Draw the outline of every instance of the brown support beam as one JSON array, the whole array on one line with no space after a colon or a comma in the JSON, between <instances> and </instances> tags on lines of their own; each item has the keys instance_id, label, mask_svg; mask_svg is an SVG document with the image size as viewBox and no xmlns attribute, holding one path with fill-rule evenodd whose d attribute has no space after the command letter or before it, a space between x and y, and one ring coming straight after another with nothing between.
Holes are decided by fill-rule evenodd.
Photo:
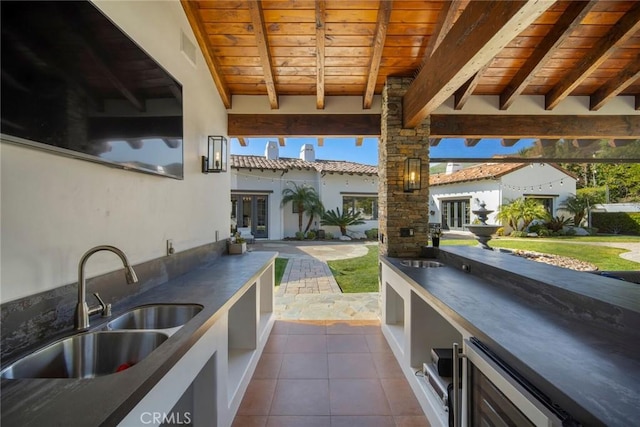
<instances>
[{"instance_id":1,"label":"brown support beam","mask_svg":"<svg viewBox=\"0 0 640 427\"><path fill-rule=\"evenodd\" d=\"M232 107L232 100L230 91L225 81L219 64L217 60L211 53L209 48L207 34L200 20L198 8L198 2L187 0L181 0L181 4L195 36L206 62L224 106L228 109Z\"/></svg>"},{"instance_id":2,"label":"brown support beam","mask_svg":"<svg viewBox=\"0 0 640 427\"><path fill-rule=\"evenodd\" d=\"M554 1L494 1L471 1L432 56L431 61L439 66L423 68L411 85L403 99L403 123L405 128L413 128L417 126L461 86L484 66L516 36L542 14L546 9L552 5Z\"/></svg>"},{"instance_id":3,"label":"brown support beam","mask_svg":"<svg viewBox=\"0 0 640 427\"><path fill-rule=\"evenodd\" d=\"M608 141L608 145L613 148L622 147L627 145L634 140L616 139L612 139Z\"/></svg>"},{"instance_id":4,"label":"brown support beam","mask_svg":"<svg viewBox=\"0 0 640 427\"><path fill-rule=\"evenodd\" d=\"M324 109L325 103L324 72L325 74L325 11L326 7L325 0L317 0L315 5L316 33L316 109Z\"/></svg>"},{"instance_id":5,"label":"brown support beam","mask_svg":"<svg viewBox=\"0 0 640 427\"><path fill-rule=\"evenodd\" d=\"M555 146L559 140L557 139L538 139L535 144L543 148Z\"/></svg>"},{"instance_id":6,"label":"brown support beam","mask_svg":"<svg viewBox=\"0 0 640 427\"><path fill-rule=\"evenodd\" d=\"M392 8L393 0L380 0L379 5L375 35L373 41L373 50L369 67L366 87L363 99L363 109L370 109L372 104L382 55L385 43L387 30Z\"/></svg>"},{"instance_id":7,"label":"brown support beam","mask_svg":"<svg viewBox=\"0 0 640 427\"><path fill-rule=\"evenodd\" d=\"M477 145L480 141L482 139L478 138L476 139L466 139L465 142L465 146L468 147L473 147Z\"/></svg>"},{"instance_id":8,"label":"brown support beam","mask_svg":"<svg viewBox=\"0 0 640 427\"><path fill-rule=\"evenodd\" d=\"M355 136L380 136L381 123L380 114L351 114L347 115L337 114L228 114L228 136L265 137L273 135L279 135L287 137L294 136Z\"/></svg>"},{"instance_id":9,"label":"brown support beam","mask_svg":"<svg viewBox=\"0 0 640 427\"><path fill-rule=\"evenodd\" d=\"M279 146L284 147L285 145L285 138L280 137L278 138Z\"/></svg>"},{"instance_id":10,"label":"brown support beam","mask_svg":"<svg viewBox=\"0 0 640 427\"><path fill-rule=\"evenodd\" d=\"M590 98L590 110L594 111L600 109L605 104L624 90L640 78L640 57L637 57L630 63L613 78L598 89Z\"/></svg>"},{"instance_id":11,"label":"brown support beam","mask_svg":"<svg viewBox=\"0 0 640 427\"><path fill-rule=\"evenodd\" d=\"M570 35L573 30L578 27L580 23L598 1L578 1L570 3L565 11L550 31L537 46L534 51L500 95L500 110L506 110L523 91L536 74L558 50L560 46Z\"/></svg>"},{"instance_id":12,"label":"brown support beam","mask_svg":"<svg viewBox=\"0 0 640 427\"><path fill-rule=\"evenodd\" d=\"M635 139L640 135L640 115L624 115L600 116L596 115L584 116L545 115L449 115L432 114L430 118L431 122L431 137L438 138L458 137L463 138L502 138L513 139L517 138L574 139L578 138L591 139L596 138L600 139L605 138Z\"/></svg>"},{"instance_id":13,"label":"brown support beam","mask_svg":"<svg viewBox=\"0 0 640 427\"><path fill-rule=\"evenodd\" d=\"M635 95L635 108L636 110L640 110L640 95Z\"/></svg>"},{"instance_id":14,"label":"brown support beam","mask_svg":"<svg viewBox=\"0 0 640 427\"><path fill-rule=\"evenodd\" d=\"M322 147L324 144L324 138L317 138L317 143L318 147Z\"/></svg>"},{"instance_id":15,"label":"brown support beam","mask_svg":"<svg viewBox=\"0 0 640 427\"><path fill-rule=\"evenodd\" d=\"M239 137L237 138L240 145L240 146L244 147L248 145L248 144L245 138L243 137Z\"/></svg>"},{"instance_id":16,"label":"brown support beam","mask_svg":"<svg viewBox=\"0 0 640 427\"><path fill-rule=\"evenodd\" d=\"M576 139L572 141L572 146L576 148L583 148L588 146L591 145L597 141L598 140L590 139Z\"/></svg>"},{"instance_id":17,"label":"brown support beam","mask_svg":"<svg viewBox=\"0 0 640 427\"><path fill-rule=\"evenodd\" d=\"M502 139L501 144L502 146L507 147L511 147L515 145L519 140L520 139Z\"/></svg>"},{"instance_id":18,"label":"brown support beam","mask_svg":"<svg viewBox=\"0 0 640 427\"><path fill-rule=\"evenodd\" d=\"M429 145L432 147L438 146L441 140L440 138L429 138Z\"/></svg>"},{"instance_id":19,"label":"brown support beam","mask_svg":"<svg viewBox=\"0 0 640 427\"><path fill-rule=\"evenodd\" d=\"M266 31L261 3L260 0L249 0L248 4L253 26L253 32L255 36L263 72L263 74L271 109L278 109L278 95L275 86L272 69L272 62L268 44L266 37Z\"/></svg>"},{"instance_id":20,"label":"brown support beam","mask_svg":"<svg viewBox=\"0 0 640 427\"><path fill-rule=\"evenodd\" d=\"M611 56L618 46L626 41L633 36L636 32L640 31L640 2L635 2L630 10L618 20L618 21L596 44L568 74L562 78L558 84L545 95L545 108L550 111L557 106L560 102L573 92L576 88Z\"/></svg>"},{"instance_id":21,"label":"brown support beam","mask_svg":"<svg viewBox=\"0 0 640 427\"><path fill-rule=\"evenodd\" d=\"M450 30L453 25L457 12L460 8L466 6L469 0L453 0L444 2L441 10L438 16L434 32L429 38L425 50L421 67L422 69L429 60L433 53L439 46L444 38Z\"/></svg>"},{"instance_id":22,"label":"brown support beam","mask_svg":"<svg viewBox=\"0 0 640 427\"><path fill-rule=\"evenodd\" d=\"M362 137L357 137L355 143L356 147L361 147L363 143L364 138Z\"/></svg>"},{"instance_id":23,"label":"brown support beam","mask_svg":"<svg viewBox=\"0 0 640 427\"><path fill-rule=\"evenodd\" d=\"M464 106L469 98L472 94L480 81L482 76L491 63L490 60L485 66L459 88L454 94L454 110L461 110Z\"/></svg>"}]
</instances>

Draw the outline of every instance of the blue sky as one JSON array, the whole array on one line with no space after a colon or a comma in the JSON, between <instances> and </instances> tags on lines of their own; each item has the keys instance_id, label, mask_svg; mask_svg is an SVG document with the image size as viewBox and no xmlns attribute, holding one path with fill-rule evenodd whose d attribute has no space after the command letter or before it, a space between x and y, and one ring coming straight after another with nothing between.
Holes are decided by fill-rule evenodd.
<instances>
[{"instance_id":1,"label":"blue sky","mask_svg":"<svg viewBox=\"0 0 640 427\"><path fill-rule=\"evenodd\" d=\"M378 165L377 148L378 138L365 138L361 147L356 147L354 138L325 138L323 147L318 147L316 138L287 138L285 147L279 147L280 157L287 157L298 158L301 146L306 143L314 144L317 159L330 160L343 160L372 165ZM507 154L516 153L523 148L531 145L531 140L524 140L520 141L512 147L503 147L498 139L483 139L474 147L465 147L463 139L449 139L441 141L439 145L431 148L430 157L490 157L496 154ZM230 154L251 155L264 155L265 147L268 140L278 140L274 138L247 138L248 143L246 147L241 147L237 139L232 138L230 145Z\"/></svg>"}]
</instances>

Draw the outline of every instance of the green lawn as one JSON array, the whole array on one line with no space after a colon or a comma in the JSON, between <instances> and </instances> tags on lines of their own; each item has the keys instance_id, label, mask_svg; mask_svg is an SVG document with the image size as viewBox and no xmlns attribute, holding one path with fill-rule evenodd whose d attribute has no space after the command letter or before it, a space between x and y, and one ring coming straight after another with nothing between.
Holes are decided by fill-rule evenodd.
<instances>
[{"instance_id":1,"label":"green lawn","mask_svg":"<svg viewBox=\"0 0 640 427\"><path fill-rule=\"evenodd\" d=\"M276 258L275 263L275 286L279 286L281 282L286 266L288 262L288 259L284 258Z\"/></svg>"},{"instance_id":2,"label":"green lawn","mask_svg":"<svg viewBox=\"0 0 640 427\"><path fill-rule=\"evenodd\" d=\"M589 236L579 237L574 236L558 238L506 238L494 239L489 242L490 247L527 250L569 257L594 264L601 270L638 270L640 264L618 257L627 250L609 247L588 245L579 242L636 242L640 241L637 237L629 236ZM440 245L466 245L471 246L477 244L475 240L443 240Z\"/></svg>"},{"instance_id":3,"label":"green lawn","mask_svg":"<svg viewBox=\"0 0 640 427\"><path fill-rule=\"evenodd\" d=\"M368 251L366 255L361 257L327 262L338 284L344 293L378 292L378 245L367 245Z\"/></svg>"}]
</instances>

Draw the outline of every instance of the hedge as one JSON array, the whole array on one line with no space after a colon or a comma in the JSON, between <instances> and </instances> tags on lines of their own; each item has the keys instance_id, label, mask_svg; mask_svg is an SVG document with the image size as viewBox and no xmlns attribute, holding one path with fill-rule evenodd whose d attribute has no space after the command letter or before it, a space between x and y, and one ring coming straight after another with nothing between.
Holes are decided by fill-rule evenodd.
<instances>
[{"instance_id":1,"label":"hedge","mask_svg":"<svg viewBox=\"0 0 640 427\"><path fill-rule=\"evenodd\" d=\"M640 213L632 213L614 212L610 213L594 212L592 215L592 227L597 228L600 233L615 234L623 234L640 235Z\"/></svg>"}]
</instances>

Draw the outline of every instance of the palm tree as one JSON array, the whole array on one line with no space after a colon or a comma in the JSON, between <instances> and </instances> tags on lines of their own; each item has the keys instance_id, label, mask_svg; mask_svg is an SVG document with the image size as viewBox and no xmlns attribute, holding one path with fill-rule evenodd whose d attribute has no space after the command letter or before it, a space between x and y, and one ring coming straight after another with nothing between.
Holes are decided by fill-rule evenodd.
<instances>
[{"instance_id":1,"label":"palm tree","mask_svg":"<svg viewBox=\"0 0 640 427\"><path fill-rule=\"evenodd\" d=\"M497 215L497 219L502 222L506 222L511 229L515 230L525 230L534 219L549 219L549 214L543 205L534 199L526 199L523 197L518 199L513 200L506 204L500 205Z\"/></svg>"},{"instance_id":2,"label":"palm tree","mask_svg":"<svg viewBox=\"0 0 640 427\"><path fill-rule=\"evenodd\" d=\"M518 228L519 215L518 214L519 209L518 204L518 200L510 200L507 204L503 204L499 206L498 211L496 215L497 220L508 225L512 230L517 230Z\"/></svg>"},{"instance_id":3,"label":"palm tree","mask_svg":"<svg viewBox=\"0 0 640 427\"><path fill-rule=\"evenodd\" d=\"M309 230L315 217L322 217L325 211L324 207L321 201L319 199L315 200L308 200L305 204L305 212L309 217L307 225L304 232L306 234Z\"/></svg>"},{"instance_id":4,"label":"palm tree","mask_svg":"<svg viewBox=\"0 0 640 427\"><path fill-rule=\"evenodd\" d=\"M520 215L520 219L522 219L523 223L522 229L525 230L530 225L533 220L546 220L550 219L550 215L544 206L537 200L532 198L524 199L521 208Z\"/></svg>"},{"instance_id":5,"label":"palm tree","mask_svg":"<svg viewBox=\"0 0 640 427\"><path fill-rule=\"evenodd\" d=\"M589 205L587 198L574 195L569 195L565 200L561 206L561 208L573 215L573 221L574 225L579 226L585 216L585 212Z\"/></svg>"},{"instance_id":6,"label":"palm tree","mask_svg":"<svg viewBox=\"0 0 640 427\"><path fill-rule=\"evenodd\" d=\"M307 184L298 185L293 182L293 188L285 188L282 192L282 196L281 206L283 206L290 202L294 205L298 214L298 227L300 232L302 232L303 216L305 212L311 210L311 206L316 205L322 205L318 193L314 188Z\"/></svg>"},{"instance_id":7,"label":"palm tree","mask_svg":"<svg viewBox=\"0 0 640 427\"><path fill-rule=\"evenodd\" d=\"M349 212L345 210L341 214L339 207L337 207L336 211L332 210L325 212L321 220L321 225L338 226L342 235L345 236L347 226L354 225L365 224L364 220L360 216L360 212Z\"/></svg>"}]
</instances>

